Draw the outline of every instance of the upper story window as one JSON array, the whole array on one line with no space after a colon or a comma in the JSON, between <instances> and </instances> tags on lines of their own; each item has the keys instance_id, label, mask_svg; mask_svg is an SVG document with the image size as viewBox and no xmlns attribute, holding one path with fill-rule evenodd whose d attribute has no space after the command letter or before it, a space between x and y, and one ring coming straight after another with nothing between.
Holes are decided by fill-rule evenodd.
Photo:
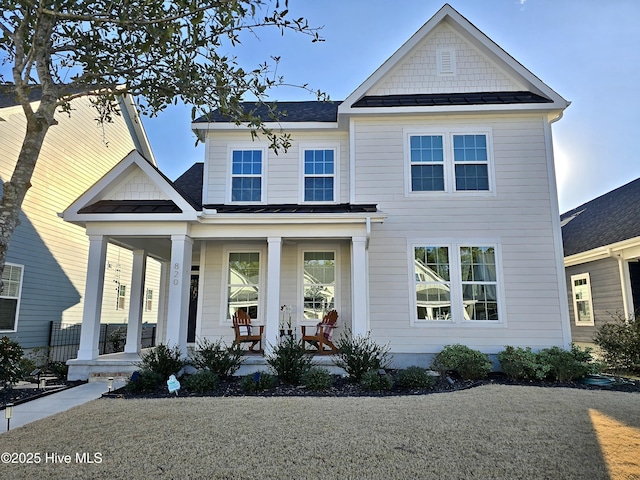
<instances>
[{"instance_id":1,"label":"upper story window","mask_svg":"<svg viewBox=\"0 0 640 480\"><path fill-rule=\"evenodd\" d=\"M19 265L6 263L2 276L3 285L3 289L0 293L0 331L16 331L23 276L23 266Z\"/></svg>"},{"instance_id":2,"label":"upper story window","mask_svg":"<svg viewBox=\"0 0 640 480\"><path fill-rule=\"evenodd\" d=\"M233 149L231 156L231 201L236 202L261 202L263 194L263 174L264 170L263 159L263 150L248 150Z\"/></svg>"},{"instance_id":3,"label":"upper story window","mask_svg":"<svg viewBox=\"0 0 640 480\"><path fill-rule=\"evenodd\" d=\"M301 163L300 167L301 175L301 184L300 193L301 201L306 202L335 202L337 196L336 192L338 165L338 147L331 145L312 145L306 146L302 145L300 150L301 154Z\"/></svg>"},{"instance_id":4,"label":"upper story window","mask_svg":"<svg viewBox=\"0 0 640 480\"><path fill-rule=\"evenodd\" d=\"M418 131L406 133L407 181L407 194L434 192L492 192L491 138L490 132L474 132L470 133L462 132L424 133Z\"/></svg>"}]
</instances>

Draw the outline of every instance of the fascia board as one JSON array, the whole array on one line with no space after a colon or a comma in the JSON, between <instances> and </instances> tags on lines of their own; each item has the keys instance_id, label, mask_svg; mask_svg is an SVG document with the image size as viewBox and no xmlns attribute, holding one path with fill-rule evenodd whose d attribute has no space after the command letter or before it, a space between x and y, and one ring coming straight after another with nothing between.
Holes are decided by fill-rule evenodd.
<instances>
[{"instance_id":1,"label":"fascia board","mask_svg":"<svg viewBox=\"0 0 640 480\"><path fill-rule=\"evenodd\" d=\"M201 224L235 224L258 225L293 224L361 224L366 223L368 218L373 223L382 223L388 216L384 214L321 214L318 213L314 214L268 214L260 215L256 214L252 215L242 214L223 214L201 215L199 219Z\"/></svg>"},{"instance_id":2,"label":"fascia board","mask_svg":"<svg viewBox=\"0 0 640 480\"><path fill-rule=\"evenodd\" d=\"M134 214L130 213L124 214L120 214L116 213L112 214L72 214L65 216L65 220L71 222L80 222L84 223L97 222L111 223L116 222L155 222L196 221L198 216L194 213L192 214L185 213L177 214L148 214L140 213Z\"/></svg>"},{"instance_id":3,"label":"fascia board","mask_svg":"<svg viewBox=\"0 0 640 480\"><path fill-rule=\"evenodd\" d=\"M120 101L121 109L125 110L128 119L127 123L132 135L136 136L138 146L140 146L142 155L155 166L157 166L156 160L138 110L132 96L127 94L120 95Z\"/></svg>"},{"instance_id":4,"label":"fascia board","mask_svg":"<svg viewBox=\"0 0 640 480\"><path fill-rule=\"evenodd\" d=\"M620 254L624 250L629 248L640 247L640 237L636 237L611 244L575 254L565 257L564 262L565 267L568 267L594 261L610 257L616 254Z\"/></svg>"}]
</instances>

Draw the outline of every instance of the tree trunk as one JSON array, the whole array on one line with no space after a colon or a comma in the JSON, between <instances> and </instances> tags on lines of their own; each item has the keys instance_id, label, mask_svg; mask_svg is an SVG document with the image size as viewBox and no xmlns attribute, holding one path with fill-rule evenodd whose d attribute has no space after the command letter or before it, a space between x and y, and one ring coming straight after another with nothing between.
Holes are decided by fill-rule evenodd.
<instances>
[{"instance_id":1,"label":"tree trunk","mask_svg":"<svg viewBox=\"0 0 640 480\"><path fill-rule=\"evenodd\" d=\"M20 222L19 217L23 200L31 184L31 180L44 140L49 128L54 122L55 103L43 103L42 100L37 112L27 115L27 126L21 150L16 163L11 179L3 184L2 198L0 202L0 292L2 287L1 279L5 264L7 252L12 235Z\"/></svg>"}]
</instances>

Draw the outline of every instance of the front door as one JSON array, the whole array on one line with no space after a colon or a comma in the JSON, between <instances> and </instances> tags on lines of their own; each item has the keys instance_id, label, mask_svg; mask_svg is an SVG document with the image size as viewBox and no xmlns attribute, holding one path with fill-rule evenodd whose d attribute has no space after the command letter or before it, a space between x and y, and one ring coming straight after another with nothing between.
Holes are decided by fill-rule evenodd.
<instances>
[{"instance_id":1,"label":"front door","mask_svg":"<svg viewBox=\"0 0 640 480\"><path fill-rule=\"evenodd\" d=\"M195 343L196 337L196 327L197 305L198 294L199 274L192 274L190 284L190 290L189 313L188 320L187 343Z\"/></svg>"}]
</instances>

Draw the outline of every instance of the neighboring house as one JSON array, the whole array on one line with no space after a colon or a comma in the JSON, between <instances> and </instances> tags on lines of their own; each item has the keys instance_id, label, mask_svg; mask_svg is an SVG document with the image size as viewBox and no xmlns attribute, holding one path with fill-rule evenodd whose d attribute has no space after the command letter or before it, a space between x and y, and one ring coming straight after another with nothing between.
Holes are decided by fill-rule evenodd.
<instances>
[{"instance_id":1,"label":"neighboring house","mask_svg":"<svg viewBox=\"0 0 640 480\"><path fill-rule=\"evenodd\" d=\"M640 178L631 182L565 213L561 217L570 316L573 342L592 342L596 329L616 316L627 318L640 311Z\"/></svg>"},{"instance_id":2,"label":"neighboring house","mask_svg":"<svg viewBox=\"0 0 640 480\"><path fill-rule=\"evenodd\" d=\"M0 335L16 340L25 349L47 346L51 323L81 324L89 243L85 230L62 220L58 215L84 191L89 188L132 150L140 150L150 161L154 159L135 107L129 99L120 99L123 115L114 117L113 123L98 125L95 119L97 115L89 100L85 98L72 100L71 115L57 114L58 124L50 129L45 140L20 216L20 223L10 241L3 278L5 287L0 297ZM112 323L127 323L131 281L131 252L113 244L108 251L102 321ZM2 182L10 179L23 141L26 122L21 106L16 103L10 87L0 87L0 178ZM151 265L149 289L151 297L158 294L159 265ZM151 309L146 312L145 321L155 323L158 308L150 302ZM38 101L40 91L33 89L32 98L34 103Z\"/></svg>"},{"instance_id":3,"label":"neighboring house","mask_svg":"<svg viewBox=\"0 0 640 480\"><path fill-rule=\"evenodd\" d=\"M390 346L396 365L429 364L434 353L456 341L495 355L507 345L539 347L569 346L570 337L550 124L559 119L569 103L501 49L447 4L343 102L279 102L280 123L269 125L292 135L292 146L276 155L264 139L253 140L247 128L230 123L216 112L195 121L192 128L205 144L205 159L172 183L134 152L65 211L64 219L85 226L92 242L88 271L99 270L109 241L144 250L162 259L165 310L159 317L160 340L183 348L202 337L232 339L231 316L236 309L246 309L265 329L267 351L277 343L281 306L290 306L295 326L314 325L329 308L339 311L337 336L348 330ZM100 365L93 334L99 321L99 283L88 286L83 323L83 336L78 359L70 363L72 378L85 378ZM128 189L134 172L148 179L149 193L135 198L116 197L113 192Z\"/></svg>"}]
</instances>

